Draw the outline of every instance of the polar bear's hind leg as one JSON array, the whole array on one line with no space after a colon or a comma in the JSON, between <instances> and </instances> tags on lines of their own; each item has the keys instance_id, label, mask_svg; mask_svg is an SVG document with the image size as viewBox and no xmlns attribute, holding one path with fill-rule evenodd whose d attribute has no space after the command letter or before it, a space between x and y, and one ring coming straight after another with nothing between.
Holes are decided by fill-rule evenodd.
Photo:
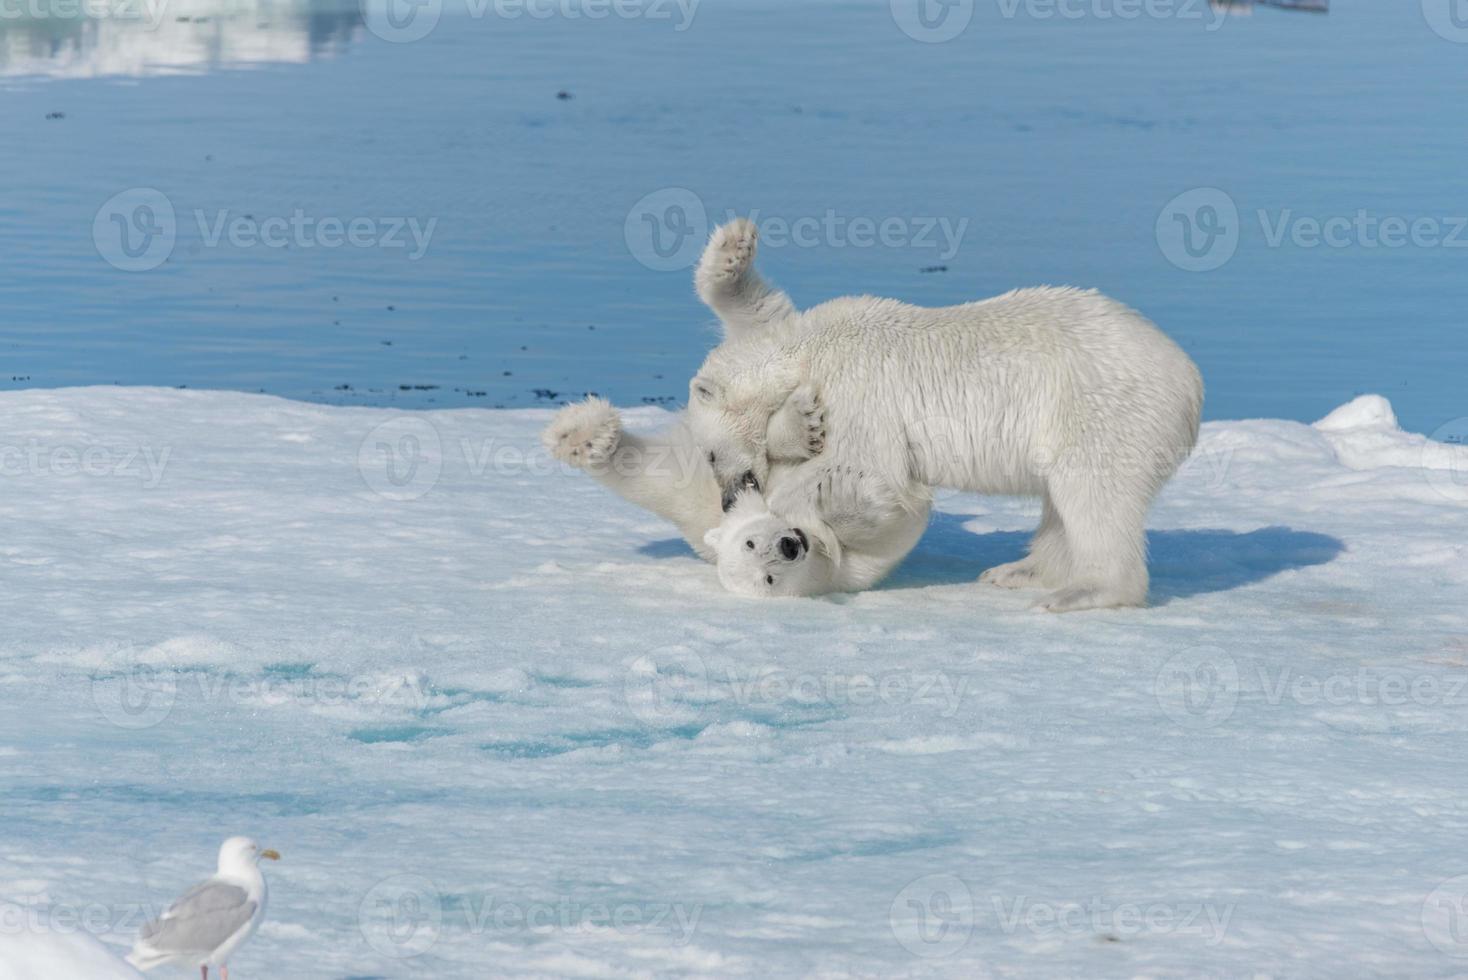
<instances>
[{"instance_id":1,"label":"polar bear's hind leg","mask_svg":"<svg viewBox=\"0 0 1468 980\"><path fill-rule=\"evenodd\" d=\"M796 314L795 306L786 293L767 284L754 268L758 237L757 227L748 219L736 219L715 230L695 270L695 287L700 299L718 315L730 338L755 334Z\"/></svg>"},{"instance_id":2,"label":"polar bear's hind leg","mask_svg":"<svg viewBox=\"0 0 1468 980\"><path fill-rule=\"evenodd\" d=\"M1146 563L1145 518L1152 493L1121 493L1082 473L1052 474L1048 492L1064 526L1064 545L1069 557L1065 586L1040 600L1036 607L1054 612L1146 605L1149 580Z\"/></svg>"},{"instance_id":3,"label":"polar bear's hind leg","mask_svg":"<svg viewBox=\"0 0 1468 980\"><path fill-rule=\"evenodd\" d=\"M1021 560L992 567L981 574L979 582L1003 588L1054 588L1064 584L1069 576L1070 562L1062 519L1047 493L1044 498L1041 523L1030 544L1027 556Z\"/></svg>"}]
</instances>

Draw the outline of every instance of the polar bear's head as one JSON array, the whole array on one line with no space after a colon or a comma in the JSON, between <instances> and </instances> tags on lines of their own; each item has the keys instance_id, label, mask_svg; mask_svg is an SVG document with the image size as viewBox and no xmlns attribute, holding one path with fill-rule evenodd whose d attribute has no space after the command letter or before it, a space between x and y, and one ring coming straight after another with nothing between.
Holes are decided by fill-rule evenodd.
<instances>
[{"instance_id":1,"label":"polar bear's head","mask_svg":"<svg viewBox=\"0 0 1468 980\"><path fill-rule=\"evenodd\" d=\"M704 540L716 554L718 576L722 585L735 594L758 597L818 595L829 590L828 573L830 562L824 551L828 546L827 536L814 529L811 533L772 513L761 494L752 490L739 493L721 525L707 532Z\"/></svg>"},{"instance_id":2,"label":"polar bear's head","mask_svg":"<svg viewBox=\"0 0 1468 980\"><path fill-rule=\"evenodd\" d=\"M759 491L767 484L770 462L767 451L767 437L770 421L798 384L798 375L764 357L754 344L735 347L721 347L712 352L690 384L688 407L685 417L692 437L712 468L721 490L723 508L728 511L741 490Z\"/></svg>"}]
</instances>

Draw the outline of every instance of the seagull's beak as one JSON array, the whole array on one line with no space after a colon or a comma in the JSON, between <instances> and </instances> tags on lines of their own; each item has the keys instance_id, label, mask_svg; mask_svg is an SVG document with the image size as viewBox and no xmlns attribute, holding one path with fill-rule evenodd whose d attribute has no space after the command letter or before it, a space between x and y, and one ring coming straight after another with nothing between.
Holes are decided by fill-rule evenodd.
<instances>
[{"instance_id":1,"label":"seagull's beak","mask_svg":"<svg viewBox=\"0 0 1468 980\"><path fill-rule=\"evenodd\" d=\"M260 854L260 858L276 861L280 860L280 854L276 851L272 849L262 850Z\"/></svg>"}]
</instances>

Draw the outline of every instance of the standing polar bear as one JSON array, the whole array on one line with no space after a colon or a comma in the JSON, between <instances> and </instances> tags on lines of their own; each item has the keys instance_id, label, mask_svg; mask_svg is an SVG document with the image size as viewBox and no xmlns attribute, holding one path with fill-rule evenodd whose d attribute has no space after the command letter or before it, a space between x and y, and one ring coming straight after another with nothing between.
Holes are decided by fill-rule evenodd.
<instances>
[{"instance_id":1,"label":"standing polar bear","mask_svg":"<svg viewBox=\"0 0 1468 980\"><path fill-rule=\"evenodd\" d=\"M1145 604L1148 587L1144 523L1151 501L1197 442L1203 395L1202 377L1189 357L1142 315L1094 291L1046 287L1017 290L991 299L945 308L925 308L868 296L836 299L799 313L786 295L766 285L753 269L757 235L753 224L739 220L718 230L697 276L699 293L725 323L726 341L710 353L691 385L686 424L707 458L727 508L741 491L765 484L771 467L763 432L796 392L817 390L824 402L826 436L820 457L796 465L783 480L815 486L803 471L818 466L856 476L854 493L883 497L890 488L918 500L929 487L1041 497L1043 518L1025 559L988 569L979 580L1007 588L1040 587L1052 590L1037 605L1055 612Z\"/></svg>"}]
</instances>

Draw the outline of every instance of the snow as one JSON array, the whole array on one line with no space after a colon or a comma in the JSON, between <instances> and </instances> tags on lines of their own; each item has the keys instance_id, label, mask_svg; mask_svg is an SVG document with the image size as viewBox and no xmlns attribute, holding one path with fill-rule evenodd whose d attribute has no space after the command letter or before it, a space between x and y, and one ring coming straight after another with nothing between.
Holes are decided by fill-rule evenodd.
<instances>
[{"instance_id":1,"label":"snow","mask_svg":"<svg viewBox=\"0 0 1468 980\"><path fill-rule=\"evenodd\" d=\"M266 923L231 965L238 978L731 975L1112 976L1311 976L1350 962L1352 976L1455 976L1468 968L1468 862L1460 847L1468 820L1468 450L1400 431L1385 400L1364 396L1313 426L1274 420L1206 423L1197 455L1163 495L1152 517L1153 607L1056 617L1028 611L1032 595L975 586L979 569L1018 556L1038 511L1032 502L942 494L929 533L888 584L860 596L760 602L728 596L667 525L545 458L536 437L549 411L400 411L318 406L241 393L87 387L0 393L5 642L0 652L0 898L25 913L0 919L0 977L24 955L73 956L83 930L122 952L144 919L209 870L221 839L245 833L278 850ZM662 410L633 409L635 427L667 421Z\"/></svg>"},{"instance_id":2,"label":"snow","mask_svg":"<svg viewBox=\"0 0 1468 980\"><path fill-rule=\"evenodd\" d=\"M67 932L33 929L0 929L0 980L138 980L144 976L84 931ZM15 924L24 920L25 909L0 905L0 914Z\"/></svg>"}]
</instances>

